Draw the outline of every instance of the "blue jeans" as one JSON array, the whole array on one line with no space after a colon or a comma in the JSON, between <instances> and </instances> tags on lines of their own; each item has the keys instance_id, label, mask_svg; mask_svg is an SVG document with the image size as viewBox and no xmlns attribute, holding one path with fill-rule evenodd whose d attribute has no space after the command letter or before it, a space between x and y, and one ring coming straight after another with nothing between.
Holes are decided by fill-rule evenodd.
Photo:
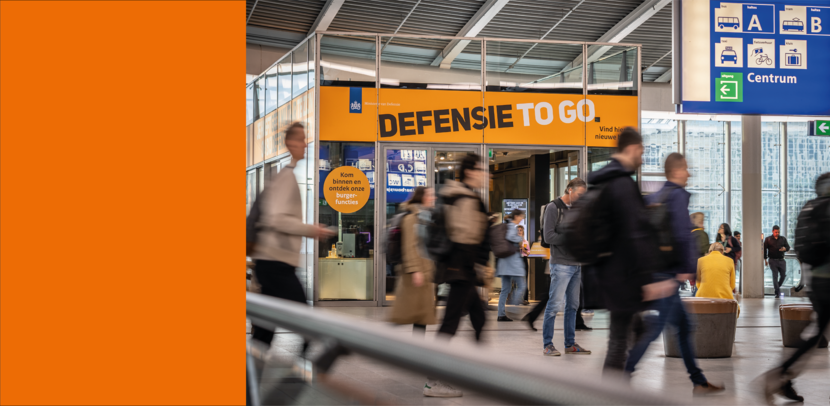
<instances>
[{"instance_id":1,"label":"blue jeans","mask_svg":"<svg viewBox=\"0 0 830 406\"><path fill-rule=\"evenodd\" d=\"M516 288L512 295L512 305L518 305L523 297L526 286L525 276L501 276L502 285L499 297L498 312L499 317L505 316L505 303L512 288L512 284L515 280Z\"/></svg>"},{"instance_id":2,"label":"blue jeans","mask_svg":"<svg viewBox=\"0 0 830 406\"><path fill-rule=\"evenodd\" d=\"M564 310L565 347L570 347L574 345L575 335L576 312L579 306L581 278L581 266L556 264L551 263L551 282L549 292L549 299L545 311L543 326L543 348L552 345L555 319L557 312Z\"/></svg>"},{"instance_id":3,"label":"blue jeans","mask_svg":"<svg viewBox=\"0 0 830 406\"><path fill-rule=\"evenodd\" d=\"M642 357L651 342L658 338L667 323L676 327L678 332L678 342L684 363L692 381L696 385L706 384L707 380L698 366L695 359L692 331L692 320L685 311L678 292L676 292L669 297L655 301L649 310L656 310L660 314L652 316L643 316L644 331L629 352L624 371L628 374L633 373L636 365Z\"/></svg>"}]
</instances>

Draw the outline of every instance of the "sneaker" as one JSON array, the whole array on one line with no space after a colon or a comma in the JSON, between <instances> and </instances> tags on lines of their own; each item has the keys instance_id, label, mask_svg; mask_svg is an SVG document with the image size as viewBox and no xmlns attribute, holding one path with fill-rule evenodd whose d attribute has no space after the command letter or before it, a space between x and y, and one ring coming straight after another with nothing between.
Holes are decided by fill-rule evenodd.
<instances>
[{"instance_id":1,"label":"sneaker","mask_svg":"<svg viewBox=\"0 0 830 406\"><path fill-rule=\"evenodd\" d=\"M574 342L574 345L570 347L566 347L565 349L565 353L568 354L591 354L591 351L583 348L578 344Z\"/></svg>"},{"instance_id":2,"label":"sneaker","mask_svg":"<svg viewBox=\"0 0 830 406\"><path fill-rule=\"evenodd\" d=\"M710 382L707 382L706 386L702 385L695 385L693 389L693 396L704 396L718 393L723 392L725 388L723 384L717 385Z\"/></svg>"},{"instance_id":3,"label":"sneaker","mask_svg":"<svg viewBox=\"0 0 830 406\"><path fill-rule=\"evenodd\" d=\"M424 384L423 395L426 397L442 397L446 398L451 397L462 397L462 392L454 388L448 384L443 383L439 381L435 381L431 382L429 381Z\"/></svg>"},{"instance_id":4,"label":"sneaker","mask_svg":"<svg viewBox=\"0 0 830 406\"><path fill-rule=\"evenodd\" d=\"M509 322L513 321L513 320L506 316L499 316L497 320L498 321L502 321Z\"/></svg>"},{"instance_id":5,"label":"sneaker","mask_svg":"<svg viewBox=\"0 0 830 406\"><path fill-rule=\"evenodd\" d=\"M561 354L553 345L549 345L543 350L543 355L548 356L560 356Z\"/></svg>"}]
</instances>

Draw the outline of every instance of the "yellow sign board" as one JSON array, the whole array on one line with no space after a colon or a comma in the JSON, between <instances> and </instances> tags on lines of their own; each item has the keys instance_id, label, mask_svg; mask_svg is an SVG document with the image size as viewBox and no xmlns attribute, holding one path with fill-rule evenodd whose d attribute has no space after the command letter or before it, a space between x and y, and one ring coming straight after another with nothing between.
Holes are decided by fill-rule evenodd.
<instances>
[{"instance_id":1,"label":"yellow sign board","mask_svg":"<svg viewBox=\"0 0 830 406\"><path fill-rule=\"evenodd\" d=\"M638 96L622 96L536 93L486 92L482 101L482 92L469 91L406 89L362 89L362 109L350 109L350 89L343 87L321 87L320 114L320 139L344 141L376 141L432 142L588 146L599 147L612 147L616 145L616 135L626 126L638 126Z\"/></svg>"},{"instance_id":2,"label":"yellow sign board","mask_svg":"<svg viewBox=\"0 0 830 406\"><path fill-rule=\"evenodd\" d=\"M370 196L371 186L369 181L365 174L357 168L352 166L341 166L331 171L326 178L324 186L324 195L327 202L333 209L341 213L352 213L361 209L368 201Z\"/></svg>"}]
</instances>

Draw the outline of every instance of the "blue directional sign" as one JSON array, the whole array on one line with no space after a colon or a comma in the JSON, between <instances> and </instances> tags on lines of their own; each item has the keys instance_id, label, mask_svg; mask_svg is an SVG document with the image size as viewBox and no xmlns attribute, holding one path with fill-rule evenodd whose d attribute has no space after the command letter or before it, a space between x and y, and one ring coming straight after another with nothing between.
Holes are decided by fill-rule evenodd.
<instances>
[{"instance_id":1,"label":"blue directional sign","mask_svg":"<svg viewBox=\"0 0 830 406\"><path fill-rule=\"evenodd\" d=\"M681 79L678 112L687 113L790 115L830 115L830 12L830 1L813 0L811 4L782 1L736 2L693 0L684 0L681 4L681 27L675 26L675 34L680 35L681 59L680 74L674 76Z\"/></svg>"}]
</instances>

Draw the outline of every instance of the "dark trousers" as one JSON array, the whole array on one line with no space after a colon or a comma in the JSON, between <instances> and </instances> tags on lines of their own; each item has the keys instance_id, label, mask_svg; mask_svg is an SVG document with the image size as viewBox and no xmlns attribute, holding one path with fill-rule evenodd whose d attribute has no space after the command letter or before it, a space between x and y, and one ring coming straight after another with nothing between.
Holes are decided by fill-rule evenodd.
<instances>
[{"instance_id":1,"label":"dark trousers","mask_svg":"<svg viewBox=\"0 0 830 406\"><path fill-rule=\"evenodd\" d=\"M817 345L822 335L827 333L828 325L830 322L830 278L819 278L813 277L811 283L812 292L810 294L810 298L813 305L813 309L817 314L818 330L817 334L807 340L802 342L797 351L787 360L782 364L782 374L788 372L801 357L817 347Z\"/></svg>"},{"instance_id":2,"label":"dark trousers","mask_svg":"<svg viewBox=\"0 0 830 406\"><path fill-rule=\"evenodd\" d=\"M622 373L625 366L629 340L633 319L636 313L624 311L610 311L610 326L608 348L603 368L603 374L614 373Z\"/></svg>"},{"instance_id":3,"label":"dark trousers","mask_svg":"<svg viewBox=\"0 0 830 406\"><path fill-rule=\"evenodd\" d=\"M696 362L694 350L692 320L686 312L680 299L679 293L675 292L672 296L655 301L650 310L658 310L658 316L643 316L643 333L634 344L628 354L628 358L625 365L625 371L630 374L634 372L636 364L640 361L650 343L659 337L668 323L677 328L678 343L683 360L692 381L696 385L706 385L707 380Z\"/></svg>"},{"instance_id":4,"label":"dark trousers","mask_svg":"<svg viewBox=\"0 0 830 406\"><path fill-rule=\"evenodd\" d=\"M531 324L540 316L545 309L547 305L549 299L549 295L543 295L540 300L531 310L526 316ZM586 326L582 313L583 308L584 304L584 290L582 289L582 285L580 285L580 301L579 306L576 312L576 320L575 324L577 327Z\"/></svg>"},{"instance_id":5,"label":"dark trousers","mask_svg":"<svg viewBox=\"0 0 830 406\"><path fill-rule=\"evenodd\" d=\"M303 287L296 275L296 268L295 267L282 262L266 260L255 260L255 273L261 287L262 294L306 304L306 295ZM259 327L254 325L253 338L261 341L270 346L274 336L274 330Z\"/></svg>"},{"instance_id":6,"label":"dark trousers","mask_svg":"<svg viewBox=\"0 0 830 406\"><path fill-rule=\"evenodd\" d=\"M476 340L480 340L481 333L485 322L485 315L481 300L474 284L467 281L449 281L450 289L445 309L445 314L438 333L450 336L454 336L458 328L461 317L465 310L469 313L470 319L474 329Z\"/></svg>"},{"instance_id":7,"label":"dark trousers","mask_svg":"<svg viewBox=\"0 0 830 406\"><path fill-rule=\"evenodd\" d=\"M780 288L783 283L786 276L786 261L783 259L772 259L768 259L769 266L772 272L772 280L774 287L776 297L780 297Z\"/></svg>"}]
</instances>

